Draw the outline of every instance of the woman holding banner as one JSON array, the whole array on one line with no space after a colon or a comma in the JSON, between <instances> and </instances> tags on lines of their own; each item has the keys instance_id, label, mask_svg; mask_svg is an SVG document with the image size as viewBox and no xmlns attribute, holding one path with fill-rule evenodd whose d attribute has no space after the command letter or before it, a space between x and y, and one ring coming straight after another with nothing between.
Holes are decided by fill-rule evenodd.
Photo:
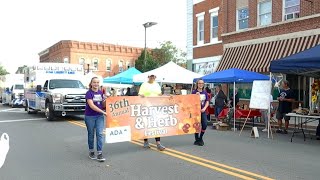
<instances>
[{"instance_id":1,"label":"woman holding banner","mask_svg":"<svg viewBox=\"0 0 320 180\"><path fill-rule=\"evenodd\" d=\"M196 83L196 88L197 89L193 90L192 94L195 94L200 95L201 107L201 132L199 137L199 133L195 133L195 140L194 145L204 146L203 136L207 127L207 119L206 110L209 105L209 100L207 92L204 89L204 81L201 79L199 79Z\"/></svg>"},{"instance_id":2,"label":"woman holding banner","mask_svg":"<svg viewBox=\"0 0 320 180\"><path fill-rule=\"evenodd\" d=\"M101 90L99 90L99 80L97 77L93 77L90 82L89 86L89 90L87 92L85 97L86 99L85 118L84 118L88 133L89 158L92 159L96 159L101 162L105 161L105 159L102 154L102 151L104 140L103 130L105 126L104 125L106 113L103 109L105 108L105 99L103 94ZM99 154L95 157L94 148L94 134L96 130L97 153Z\"/></svg>"},{"instance_id":3,"label":"woman holding banner","mask_svg":"<svg viewBox=\"0 0 320 180\"><path fill-rule=\"evenodd\" d=\"M161 89L160 85L156 82L155 83L156 76L152 74L151 73L148 77L148 81L143 83L140 88L138 94L142 97L148 97L161 96ZM165 146L163 146L160 142L160 137L156 137L155 140L156 140L157 148L160 152L161 151L165 150ZM149 145L148 139L144 139L144 148L150 148L150 143Z\"/></svg>"}]
</instances>

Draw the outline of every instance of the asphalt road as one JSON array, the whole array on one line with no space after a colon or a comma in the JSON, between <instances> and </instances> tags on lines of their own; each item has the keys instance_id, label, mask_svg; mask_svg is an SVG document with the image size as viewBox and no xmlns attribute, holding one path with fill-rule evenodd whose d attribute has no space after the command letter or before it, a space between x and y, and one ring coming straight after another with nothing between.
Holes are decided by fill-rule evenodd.
<instances>
[{"instance_id":1,"label":"asphalt road","mask_svg":"<svg viewBox=\"0 0 320 180\"><path fill-rule=\"evenodd\" d=\"M219 179L306 179L310 180L318 179L320 166L320 155L318 157L320 141L308 138L304 143L301 135L296 136L291 144L290 139L291 135L274 135L274 139L268 139L265 133L260 132L260 138L250 138L248 129L239 136L239 132L213 130L209 128L205 136L205 147L193 146L193 135L187 135L162 138L162 142L168 149L163 152L159 152L155 148L144 150L140 141L110 144L105 144L103 149L107 160L102 163L88 159L86 131L82 117L69 117L51 122L46 121L43 114L28 115L22 108L11 108L0 105L0 136L4 131L10 135L10 149L5 162L0 171L0 180L32 180L36 179L57 180L87 179L142 180L178 180L188 179L192 180ZM150 142L154 143L153 138Z\"/></svg>"}]
</instances>

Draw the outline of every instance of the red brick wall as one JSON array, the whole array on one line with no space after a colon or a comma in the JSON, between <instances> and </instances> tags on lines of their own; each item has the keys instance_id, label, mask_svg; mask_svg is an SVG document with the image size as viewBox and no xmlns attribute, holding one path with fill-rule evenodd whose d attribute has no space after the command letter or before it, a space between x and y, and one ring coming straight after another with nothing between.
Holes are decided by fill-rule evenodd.
<instances>
[{"instance_id":1,"label":"red brick wall","mask_svg":"<svg viewBox=\"0 0 320 180\"><path fill-rule=\"evenodd\" d=\"M210 43L211 29L211 15L208 10L218 7L220 8L218 12L218 38L219 42L221 39L221 35L223 31L223 26L224 21L223 14L221 11L222 7L221 4L221 0L206 0L204 1L194 5L193 8L193 45L196 46L197 44L197 29L198 27L196 14L200 13L205 12L204 21L204 44ZM197 47L193 49L193 58L197 59L198 58L215 56L222 55L223 51L223 47L221 43L220 44L208 45L200 47Z\"/></svg>"},{"instance_id":2,"label":"red brick wall","mask_svg":"<svg viewBox=\"0 0 320 180\"><path fill-rule=\"evenodd\" d=\"M250 3L248 3L249 13L249 28L256 27L257 27L257 4L258 6L257 0L250 0Z\"/></svg>"},{"instance_id":3,"label":"red brick wall","mask_svg":"<svg viewBox=\"0 0 320 180\"><path fill-rule=\"evenodd\" d=\"M319 17L304 20L291 22L280 24L273 26L268 26L264 28L250 29L247 31L241 31L240 33L228 34L236 31L236 0L206 0L202 2L194 5L193 10L194 15L193 18L193 45L197 45L197 19L196 14L203 12L205 12L204 23L205 27L204 40L205 44L210 42L210 15L209 10L216 7L220 7L219 14L219 40L222 40L224 44L243 41L253 39L268 37L302 31L319 28ZM210 57L211 56L221 55L223 48L218 45L212 45L193 48L194 58ZM303 0L301 2L301 17L320 13L320 0L311 0L313 3ZM283 21L282 13L283 13L283 0L272 0L272 23L278 23ZM257 27L257 9L259 0L249 0L249 28L253 28Z\"/></svg>"},{"instance_id":4,"label":"red brick wall","mask_svg":"<svg viewBox=\"0 0 320 180\"><path fill-rule=\"evenodd\" d=\"M193 45L197 45L197 19L196 14L198 14L204 12L205 12L204 21L204 30L205 28L204 35L204 43L208 43L210 42L210 38L211 16L209 12L209 10L217 7L220 7L219 13L218 15L219 27L219 32L223 31L222 30L222 25L221 27L220 22L223 22L222 15L220 12L221 8L221 0L206 0L204 1L194 5L193 8L193 33ZM218 34L218 39L220 40L221 38Z\"/></svg>"},{"instance_id":5,"label":"red brick wall","mask_svg":"<svg viewBox=\"0 0 320 180\"><path fill-rule=\"evenodd\" d=\"M223 51L223 46L221 42L220 44L219 44L204 46L196 48L193 49L193 56L195 59L200 58L215 56L217 56L222 55Z\"/></svg>"},{"instance_id":6,"label":"red brick wall","mask_svg":"<svg viewBox=\"0 0 320 180\"><path fill-rule=\"evenodd\" d=\"M282 19L282 14L283 8L282 10L283 5L282 7L283 0L272 0L272 23L281 22L283 18Z\"/></svg>"},{"instance_id":7,"label":"red brick wall","mask_svg":"<svg viewBox=\"0 0 320 180\"><path fill-rule=\"evenodd\" d=\"M61 41L50 47L48 53L40 56L40 62L56 62L63 63L63 57L69 57L69 63L74 64L79 64L79 59L83 58L89 61L86 62L90 64L93 59L99 59L98 66L98 70L93 70L93 72L104 77L108 76L112 76L119 73L119 60L124 60L123 68L127 70L126 63L128 60L133 67L134 62L140 55L143 49L143 48L132 47L115 45L109 44L102 44L86 42L70 41ZM111 71L106 71L106 59L111 59L112 61L111 67ZM84 68L87 69L86 63ZM92 66L89 68L92 69Z\"/></svg>"},{"instance_id":8,"label":"red brick wall","mask_svg":"<svg viewBox=\"0 0 320 180\"><path fill-rule=\"evenodd\" d=\"M224 0L222 3L222 7L221 11L224 15L223 17L224 23L222 24L224 24L222 32L225 33L236 31L236 1L234 0Z\"/></svg>"},{"instance_id":9,"label":"red brick wall","mask_svg":"<svg viewBox=\"0 0 320 180\"><path fill-rule=\"evenodd\" d=\"M232 32L236 31L236 0L224 0L225 1L222 1L221 9L222 7L221 11L223 14L224 18L223 27L223 31L222 29L223 34ZM309 0L313 2L312 3L308 1L304 0L301 0L300 9L301 13L300 14L301 17L312 15L320 13L320 0ZM272 0L272 23L282 22L283 20L282 14L283 12L283 0ZM258 4L259 0L249 0L249 28L252 28L257 27L257 12Z\"/></svg>"},{"instance_id":10,"label":"red brick wall","mask_svg":"<svg viewBox=\"0 0 320 180\"><path fill-rule=\"evenodd\" d=\"M301 17L315 14L320 13L320 1L318 0L311 0L307 1L305 0L301 0L300 9L300 15Z\"/></svg>"},{"instance_id":11,"label":"red brick wall","mask_svg":"<svg viewBox=\"0 0 320 180\"><path fill-rule=\"evenodd\" d=\"M262 28L251 30L246 31L239 33L231 34L223 36L223 43L225 44L234 42L238 42L252 39L256 39L261 38L290 33L302 31L316 29L320 28L320 17L318 16L313 18L285 23L274 26L268 26L264 28Z\"/></svg>"}]
</instances>

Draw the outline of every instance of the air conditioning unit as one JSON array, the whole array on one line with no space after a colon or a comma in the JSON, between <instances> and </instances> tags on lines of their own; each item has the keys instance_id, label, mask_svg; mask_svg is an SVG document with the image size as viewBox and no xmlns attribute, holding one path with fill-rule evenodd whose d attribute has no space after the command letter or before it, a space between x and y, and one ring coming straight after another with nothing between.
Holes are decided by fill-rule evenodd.
<instances>
[{"instance_id":1,"label":"air conditioning unit","mask_svg":"<svg viewBox=\"0 0 320 180\"><path fill-rule=\"evenodd\" d=\"M295 12L295 13L286 14L284 17L285 20L295 19L300 17L300 13L299 12Z\"/></svg>"}]
</instances>

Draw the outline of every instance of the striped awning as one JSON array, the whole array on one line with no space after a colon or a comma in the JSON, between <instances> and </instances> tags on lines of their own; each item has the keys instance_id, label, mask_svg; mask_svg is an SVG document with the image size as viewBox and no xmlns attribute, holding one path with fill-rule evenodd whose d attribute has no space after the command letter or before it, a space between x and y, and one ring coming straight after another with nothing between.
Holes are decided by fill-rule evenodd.
<instances>
[{"instance_id":1,"label":"striped awning","mask_svg":"<svg viewBox=\"0 0 320 180\"><path fill-rule=\"evenodd\" d=\"M273 41L264 43L233 47L227 48L224 52L216 71L227 70L225 69L236 68L251 71L263 73L264 72L269 72L270 62L273 60L277 60L300 52L313 47L320 44L320 34L316 35L308 36L303 37Z\"/></svg>"}]
</instances>

